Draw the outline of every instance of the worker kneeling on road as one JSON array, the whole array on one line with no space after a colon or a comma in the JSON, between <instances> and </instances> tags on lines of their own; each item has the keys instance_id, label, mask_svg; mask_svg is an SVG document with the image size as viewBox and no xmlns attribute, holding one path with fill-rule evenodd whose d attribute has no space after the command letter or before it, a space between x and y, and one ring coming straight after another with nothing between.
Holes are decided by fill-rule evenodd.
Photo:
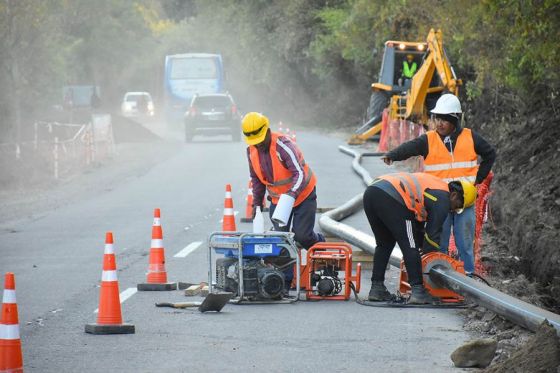
<instances>
[{"instance_id":1,"label":"worker kneeling on road","mask_svg":"<svg viewBox=\"0 0 560 373\"><path fill-rule=\"evenodd\" d=\"M366 189L363 200L365 212L375 237L377 246L375 251L372 278L372 286L368 297L369 301L386 301L392 298L384 284L385 271L394 246L397 242L402 253L412 291L408 303L413 304L424 304L431 303L435 300L424 290L420 252L425 253L439 250L439 243L443 225L450 211L460 212L474 204L476 197L476 187L468 181L454 181L447 183L435 176L424 173L396 173L378 177Z\"/></svg>"},{"instance_id":2,"label":"worker kneeling on road","mask_svg":"<svg viewBox=\"0 0 560 373\"><path fill-rule=\"evenodd\" d=\"M304 160L302 152L289 138L277 133L271 132L268 118L260 113L250 112L242 119L242 129L248 146L247 153L253 192L253 217L257 207L262 207L262 201L267 190L271 201L270 212L272 218L281 195L286 194L295 199L293 209L287 224L282 227L277 223L273 221L274 231L289 231L291 225L296 240L303 248L307 249L316 243L324 241L324 237L319 233L314 232L315 217L317 208L316 195L316 178L308 164Z\"/></svg>"}]
</instances>

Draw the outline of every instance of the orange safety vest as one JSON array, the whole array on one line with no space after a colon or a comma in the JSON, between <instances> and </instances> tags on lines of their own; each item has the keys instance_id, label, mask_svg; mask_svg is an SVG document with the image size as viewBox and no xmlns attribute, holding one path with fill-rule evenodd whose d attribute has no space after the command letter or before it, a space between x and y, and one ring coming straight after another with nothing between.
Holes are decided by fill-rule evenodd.
<instances>
[{"instance_id":1,"label":"orange safety vest","mask_svg":"<svg viewBox=\"0 0 560 373\"><path fill-rule=\"evenodd\" d=\"M435 189L449 192L448 184L439 178L425 173L405 173L403 172L381 176L377 178L388 181L395 188L402 198L407 208L411 211L415 213L416 220L423 222L427 220L427 212L425 208L424 199L426 189Z\"/></svg>"},{"instance_id":2,"label":"orange safety vest","mask_svg":"<svg viewBox=\"0 0 560 373\"><path fill-rule=\"evenodd\" d=\"M474 148L474 143L471 129L464 128L458 137L453 152L449 152L438 133L433 130L426 133L428 140L428 154L424 161L424 172L431 174L440 178L447 182L458 180L465 180L474 184L478 170L477 155Z\"/></svg>"},{"instance_id":3,"label":"orange safety vest","mask_svg":"<svg viewBox=\"0 0 560 373\"><path fill-rule=\"evenodd\" d=\"M254 146L250 146L250 159L254 170L259 180L266 186L268 193L272 200L272 203L277 204L280 195L288 192L292 186L292 174L289 169L284 166L279 157L277 151L277 142L279 138L285 136L271 131L271 142L269 152L272 162L273 182L266 181L261 170L259 157L257 148ZM316 186L316 178L310 168L305 162L301 152L296 152L297 160L304 167L303 171L304 175L302 182L305 186L297 197L294 203L294 207L298 205L308 197Z\"/></svg>"}]
</instances>

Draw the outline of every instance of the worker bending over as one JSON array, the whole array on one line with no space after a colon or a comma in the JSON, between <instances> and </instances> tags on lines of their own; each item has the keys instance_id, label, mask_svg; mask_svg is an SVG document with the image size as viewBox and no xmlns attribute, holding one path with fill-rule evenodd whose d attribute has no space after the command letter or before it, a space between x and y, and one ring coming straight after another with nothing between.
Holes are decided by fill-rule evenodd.
<instances>
[{"instance_id":1,"label":"worker bending over","mask_svg":"<svg viewBox=\"0 0 560 373\"><path fill-rule=\"evenodd\" d=\"M367 188L363 196L364 209L376 241L372 275L372 286L367 300L374 301L383 301L390 300L391 296L384 284L385 272L394 246L397 242L402 253L412 291L408 303L413 304L423 304L432 303L434 299L424 290L420 252L425 253L438 250L442 227L450 211L460 212L474 204L476 197L476 189L474 185L464 180L447 183L435 176L423 173L406 173L402 172L378 177Z\"/></svg>"},{"instance_id":2,"label":"worker bending over","mask_svg":"<svg viewBox=\"0 0 560 373\"><path fill-rule=\"evenodd\" d=\"M388 153L382 158L386 164L390 165L393 161L405 160L413 156L422 156L424 160L424 171L441 179L446 182L457 180L466 180L476 185L482 183L489 173L496 157L495 149L481 136L468 128L461 127L462 112L460 103L457 97L451 94L444 94L438 100L435 107L431 112L433 121L436 129L403 144ZM474 207L469 207L461 214L450 212L444 225L441 239L438 243L440 251L447 253L452 226L455 242L467 276L475 272L473 248L476 218ZM479 165L477 160L478 156L482 157Z\"/></svg>"},{"instance_id":3,"label":"worker bending over","mask_svg":"<svg viewBox=\"0 0 560 373\"><path fill-rule=\"evenodd\" d=\"M308 164L304 160L302 152L289 138L278 133L270 132L268 117L256 112L250 112L242 119L242 129L248 146L247 153L253 192L253 217L257 206L262 208L264 196L267 190L271 202L270 211L270 218L274 213L279 199L282 194L287 194L295 199L294 206L287 225L282 227L277 223L273 221L274 231L289 231L291 225L295 240L306 250L316 243L324 241L324 237L319 233L314 232L315 217L317 208L316 195L316 178Z\"/></svg>"}]
</instances>

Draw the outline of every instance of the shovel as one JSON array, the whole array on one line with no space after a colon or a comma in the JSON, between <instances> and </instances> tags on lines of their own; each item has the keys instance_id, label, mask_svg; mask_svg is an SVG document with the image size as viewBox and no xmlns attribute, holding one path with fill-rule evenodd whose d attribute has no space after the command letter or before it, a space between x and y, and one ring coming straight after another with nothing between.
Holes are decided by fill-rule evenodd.
<instances>
[{"instance_id":1,"label":"shovel","mask_svg":"<svg viewBox=\"0 0 560 373\"><path fill-rule=\"evenodd\" d=\"M226 292L221 292L219 293L209 293L207 297L201 302L189 302L167 303L156 303L156 307L168 307L181 309L186 308L194 307L198 307L198 310L202 313L210 311L220 312L225 305L232 297L234 293Z\"/></svg>"}]
</instances>

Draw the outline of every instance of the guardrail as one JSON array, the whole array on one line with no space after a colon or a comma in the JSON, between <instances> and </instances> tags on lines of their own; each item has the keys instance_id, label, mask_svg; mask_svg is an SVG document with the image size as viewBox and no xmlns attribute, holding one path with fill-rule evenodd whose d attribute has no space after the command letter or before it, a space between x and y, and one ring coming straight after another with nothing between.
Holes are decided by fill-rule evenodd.
<instances>
[{"instance_id":1,"label":"guardrail","mask_svg":"<svg viewBox=\"0 0 560 373\"><path fill-rule=\"evenodd\" d=\"M110 116L106 115L92 116L92 122L84 124L78 124L38 121L34 123L33 140L11 143L0 143L0 161L3 170L2 183L9 183L15 179L20 182L29 182L35 179L43 179L50 177L56 180L64 175L76 172L96 161L113 154L114 150L114 144Z\"/></svg>"},{"instance_id":2,"label":"guardrail","mask_svg":"<svg viewBox=\"0 0 560 373\"><path fill-rule=\"evenodd\" d=\"M544 320L548 320L555 328L560 336L560 315L550 312L510 296L473 279L450 269L436 265L429 272L430 279L436 283L471 299L477 303L513 322L530 330L535 331ZM319 220L319 224L322 230L337 236L369 253L374 254L376 245L374 237L342 223L340 221L363 208L363 192L339 207L323 214ZM369 185L372 179L369 173L361 165L361 159L365 155L341 145L339 149L344 153L354 157L352 165L355 172L360 175L365 184ZM394 253L390 258L389 263L400 269L401 256Z\"/></svg>"}]
</instances>

